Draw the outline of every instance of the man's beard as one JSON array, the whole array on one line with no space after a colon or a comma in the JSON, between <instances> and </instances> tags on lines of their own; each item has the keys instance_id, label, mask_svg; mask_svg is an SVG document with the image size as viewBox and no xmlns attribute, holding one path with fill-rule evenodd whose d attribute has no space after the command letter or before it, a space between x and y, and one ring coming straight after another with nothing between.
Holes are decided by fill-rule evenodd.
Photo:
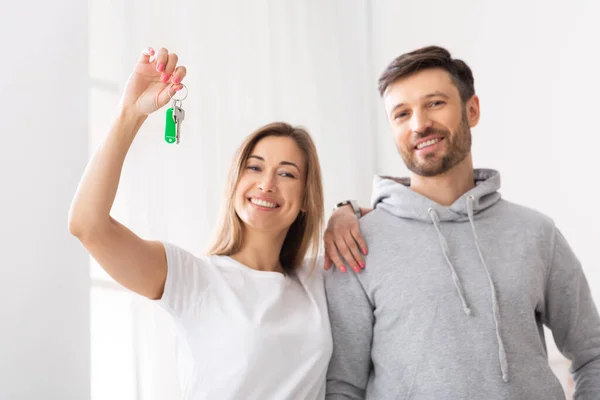
<instances>
[{"instance_id":1,"label":"man's beard","mask_svg":"<svg viewBox=\"0 0 600 400\"><path fill-rule=\"evenodd\" d=\"M431 177L442 174L454 167L464 160L471 151L471 133L465 110L463 112L462 119L460 124L454 135L451 135L449 130L443 129L429 128L422 132L414 134L411 143L431 135L438 135L444 138L446 148L446 152L441 158L434 152L422 158L418 159L415 153L416 149L404 150L398 147L401 156L408 169L419 176L427 177Z\"/></svg>"}]
</instances>

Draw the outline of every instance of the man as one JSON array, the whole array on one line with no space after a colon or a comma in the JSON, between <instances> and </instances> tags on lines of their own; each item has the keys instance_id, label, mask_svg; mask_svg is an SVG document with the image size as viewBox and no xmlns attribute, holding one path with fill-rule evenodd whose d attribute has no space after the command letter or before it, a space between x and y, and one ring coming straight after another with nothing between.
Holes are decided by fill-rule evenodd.
<instances>
[{"instance_id":1,"label":"man","mask_svg":"<svg viewBox=\"0 0 600 400\"><path fill-rule=\"evenodd\" d=\"M560 351L571 360L576 387L575 399L600 399L600 319L580 264L552 220L542 214L501 199L499 172L473 168L470 129L478 124L480 109L470 68L440 47L427 47L397 57L382 74L378 84L399 153L412 175L408 178L375 177L372 199L374 210L360 219L360 231L353 208L344 205L332 215L325 237L327 254L339 268L330 273L326 283L335 350L328 370L327 399L494 399L537 400L565 399L563 390L548 365L543 325L550 327ZM367 254L360 232L368 244L367 267L362 264L361 250ZM346 273L340 254L348 266L361 273Z\"/></svg>"}]
</instances>

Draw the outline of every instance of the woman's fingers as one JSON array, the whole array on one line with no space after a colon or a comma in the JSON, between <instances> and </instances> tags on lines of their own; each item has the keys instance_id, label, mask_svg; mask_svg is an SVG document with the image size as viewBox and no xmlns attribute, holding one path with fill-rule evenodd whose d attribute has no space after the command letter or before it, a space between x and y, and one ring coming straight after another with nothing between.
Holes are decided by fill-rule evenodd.
<instances>
[{"instance_id":1,"label":"woman's fingers","mask_svg":"<svg viewBox=\"0 0 600 400\"><path fill-rule=\"evenodd\" d=\"M156 70L161 73L160 80L164 83L172 83L174 91L181 90L182 86L180 84L184 78L187 72L186 68L182 66L178 66L178 55L175 53L169 53L166 48L162 48L157 51L150 47L142 51L141 60L147 62L156 62Z\"/></svg>"},{"instance_id":2,"label":"woman's fingers","mask_svg":"<svg viewBox=\"0 0 600 400\"><path fill-rule=\"evenodd\" d=\"M347 262L353 269L356 272L360 272L359 265L361 269L365 266L359 246L355 239L349 231L344 238L347 248L347 253L341 254Z\"/></svg>"},{"instance_id":3,"label":"woman's fingers","mask_svg":"<svg viewBox=\"0 0 600 400\"><path fill-rule=\"evenodd\" d=\"M169 82L174 71L177 66L178 58L178 56L174 53L170 53L167 55L167 59L165 67L162 75L161 76L161 80L164 84L165 83Z\"/></svg>"},{"instance_id":4,"label":"woman's fingers","mask_svg":"<svg viewBox=\"0 0 600 400\"><path fill-rule=\"evenodd\" d=\"M340 256L337 245L336 241L334 240L333 235L326 232L324 237L325 243L326 263L324 268L329 269L332 265L336 267L342 272L346 272L345 265ZM327 257L331 262L327 261Z\"/></svg>"},{"instance_id":5,"label":"woman's fingers","mask_svg":"<svg viewBox=\"0 0 600 400\"><path fill-rule=\"evenodd\" d=\"M158 72L164 72L166 68L168 60L168 53L167 49L163 48L161 48L156 54L156 68Z\"/></svg>"},{"instance_id":6,"label":"woman's fingers","mask_svg":"<svg viewBox=\"0 0 600 400\"><path fill-rule=\"evenodd\" d=\"M141 53L140 57L139 62L148 63L150 62L151 57L155 55L155 52L153 48L149 47L148 48L143 50Z\"/></svg>"},{"instance_id":7,"label":"woman's fingers","mask_svg":"<svg viewBox=\"0 0 600 400\"><path fill-rule=\"evenodd\" d=\"M181 66L177 66L173 72L171 79L171 82L175 85L176 85L180 84L186 75L187 73L186 67L179 65Z\"/></svg>"},{"instance_id":8,"label":"woman's fingers","mask_svg":"<svg viewBox=\"0 0 600 400\"><path fill-rule=\"evenodd\" d=\"M177 92L183 89L183 85L182 82L187 73L185 66L177 65L179 60L178 55L174 53L169 53L167 49L163 47L156 51L150 47L143 51L141 57L143 61L148 62L160 73L160 81L167 86L162 90L160 92L157 103L159 105L166 104L175 94Z\"/></svg>"}]
</instances>

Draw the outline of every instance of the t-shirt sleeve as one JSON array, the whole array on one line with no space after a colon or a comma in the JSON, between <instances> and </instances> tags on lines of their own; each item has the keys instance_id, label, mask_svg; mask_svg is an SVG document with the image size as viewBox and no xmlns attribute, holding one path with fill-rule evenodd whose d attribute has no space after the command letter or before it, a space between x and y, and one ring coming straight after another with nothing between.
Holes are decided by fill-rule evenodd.
<instances>
[{"instance_id":1,"label":"t-shirt sleeve","mask_svg":"<svg viewBox=\"0 0 600 400\"><path fill-rule=\"evenodd\" d=\"M206 257L200 258L181 248L168 242L162 242L165 249L167 264L167 275L164 290L161 298L155 301L172 316L180 316L191 311L200 304L209 287L214 275L214 270Z\"/></svg>"}]
</instances>

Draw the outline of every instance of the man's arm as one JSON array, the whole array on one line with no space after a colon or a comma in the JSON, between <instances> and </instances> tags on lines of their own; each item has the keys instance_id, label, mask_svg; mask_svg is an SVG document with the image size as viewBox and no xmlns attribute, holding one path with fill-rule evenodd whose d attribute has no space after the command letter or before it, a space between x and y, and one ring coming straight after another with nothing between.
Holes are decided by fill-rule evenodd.
<instances>
[{"instance_id":1,"label":"man's arm","mask_svg":"<svg viewBox=\"0 0 600 400\"><path fill-rule=\"evenodd\" d=\"M346 399L364 399L371 366L371 350L373 330L373 308L356 274L352 272L344 273L334 268L326 277L326 290L333 340L333 352L327 374L327 385L326 396L327 400Z\"/></svg>"},{"instance_id":2,"label":"man's arm","mask_svg":"<svg viewBox=\"0 0 600 400\"><path fill-rule=\"evenodd\" d=\"M546 285L546 303L545 322L552 331L557 346L563 355L572 361L570 370L574 377L575 383L574 400L600 399L600 318L583 271L579 262L561 233L555 227L555 234L553 250L549 273Z\"/></svg>"}]
</instances>

